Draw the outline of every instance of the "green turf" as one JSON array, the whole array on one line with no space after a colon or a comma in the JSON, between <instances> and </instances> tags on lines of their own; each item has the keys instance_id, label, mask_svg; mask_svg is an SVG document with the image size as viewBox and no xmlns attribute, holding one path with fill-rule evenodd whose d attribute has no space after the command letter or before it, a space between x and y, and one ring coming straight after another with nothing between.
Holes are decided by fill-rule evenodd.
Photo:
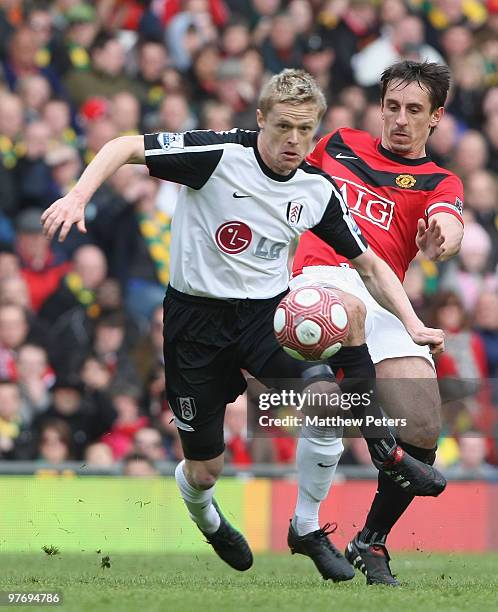
<instances>
[{"instance_id":1,"label":"green turf","mask_svg":"<svg viewBox=\"0 0 498 612\"><path fill-rule=\"evenodd\" d=\"M90 612L109 610L137 612L161 611L184 612L236 612L277 610L307 612L321 611L368 610L407 612L417 611L430 612L437 610L498 610L498 554L451 554L447 555L423 553L396 556L391 566L405 585L401 588L365 587L363 576L358 575L349 583L334 584L321 580L310 561L298 555L257 555L254 567L249 572L241 573L231 570L212 554L194 555L187 554L165 555L110 555L110 568L102 568L102 558L109 552L48 555L40 550L39 554L0 554L0 590L35 591L60 589L64 595L64 605L54 609Z\"/></svg>"}]
</instances>

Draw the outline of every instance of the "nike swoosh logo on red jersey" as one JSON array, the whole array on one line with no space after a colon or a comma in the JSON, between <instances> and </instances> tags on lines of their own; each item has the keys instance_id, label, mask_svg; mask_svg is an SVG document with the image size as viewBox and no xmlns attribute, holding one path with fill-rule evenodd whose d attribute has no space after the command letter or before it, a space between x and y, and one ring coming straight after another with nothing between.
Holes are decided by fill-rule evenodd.
<instances>
[{"instance_id":1,"label":"nike swoosh logo on red jersey","mask_svg":"<svg viewBox=\"0 0 498 612\"><path fill-rule=\"evenodd\" d=\"M336 159L358 159L358 158L354 156L350 156L342 154L343 153L339 153L335 155Z\"/></svg>"}]
</instances>

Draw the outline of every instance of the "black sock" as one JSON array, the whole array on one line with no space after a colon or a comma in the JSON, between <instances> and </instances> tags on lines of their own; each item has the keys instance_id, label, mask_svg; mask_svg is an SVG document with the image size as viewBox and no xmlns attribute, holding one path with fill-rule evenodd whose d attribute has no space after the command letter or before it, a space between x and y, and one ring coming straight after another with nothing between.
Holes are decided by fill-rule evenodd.
<instances>
[{"instance_id":1,"label":"black sock","mask_svg":"<svg viewBox=\"0 0 498 612\"><path fill-rule=\"evenodd\" d=\"M363 423L360 430L366 441L371 455L374 460L384 462L389 456L397 444L395 438L387 425L367 425L365 419L367 415L379 420L384 416L378 402L376 392L376 375L375 368L366 344L360 346L344 347L334 356L327 361L336 374L340 369L344 373L344 379L339 384L343 392L358 394L370 398L370 404L365 406L363 400L358 407L351 405L350 410L354 417L362 419Z\"/></svg>"},{"instance_id":2,"label":"black sock","mask_svg":"<svg viewBox=\"0 0 498 612\"><path fill-rule=\"evenodd\" d=\"M384 543L387 536L391 529L408 507L414 498L414 496L406 493L383 472L378 473L378 488L366 520L365 526L360 533L359 539L365 543ZM434 463L436 455L436 448L430 449L425 449L411 445L401 441L400 446L413 457L430 465Z\"/></svg>"}]
</instances>

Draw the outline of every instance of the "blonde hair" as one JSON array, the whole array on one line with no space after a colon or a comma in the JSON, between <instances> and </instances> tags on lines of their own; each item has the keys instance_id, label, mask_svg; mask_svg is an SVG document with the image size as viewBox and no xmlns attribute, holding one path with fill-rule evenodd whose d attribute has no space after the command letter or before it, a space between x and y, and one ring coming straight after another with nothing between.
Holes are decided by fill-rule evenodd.
<instances>
[{"instance_id":1,"label":"blonde hair","mask_svg":"<svg viewBox=\"0 0 498 612\"><path fill-rule=\"evenodd\" d=\"M276 103L289 103L295 105L299 105L307 103L314 103L317 107L319 120L323 115L327 106L325 97L322 91L313 77L305 71L298 69L285 69L272 77L264 86L259 97L258 106L262 113L265 114L269 112Z\"/></svg>"}]
</instances>

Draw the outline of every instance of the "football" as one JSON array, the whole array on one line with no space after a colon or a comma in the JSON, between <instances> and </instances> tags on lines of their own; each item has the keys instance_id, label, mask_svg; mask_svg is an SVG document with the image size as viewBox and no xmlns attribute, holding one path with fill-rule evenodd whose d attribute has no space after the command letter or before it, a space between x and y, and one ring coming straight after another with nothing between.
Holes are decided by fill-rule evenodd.
<instances>
[{"instance_id":1,"label":"football","mask_svg":"<svg viewBox=\"0 0 498 612\"><path fill-rule=\"evenodd\" d=\"M274 320L274 329L277 340L286 352L291 356L300 360L317 361L329 358L339 350L348 332L348 319L346 310L343 303L332 289L318 286L308 286L291 290L282 300L275 311Z\"/></svg>"}]
</instances>

